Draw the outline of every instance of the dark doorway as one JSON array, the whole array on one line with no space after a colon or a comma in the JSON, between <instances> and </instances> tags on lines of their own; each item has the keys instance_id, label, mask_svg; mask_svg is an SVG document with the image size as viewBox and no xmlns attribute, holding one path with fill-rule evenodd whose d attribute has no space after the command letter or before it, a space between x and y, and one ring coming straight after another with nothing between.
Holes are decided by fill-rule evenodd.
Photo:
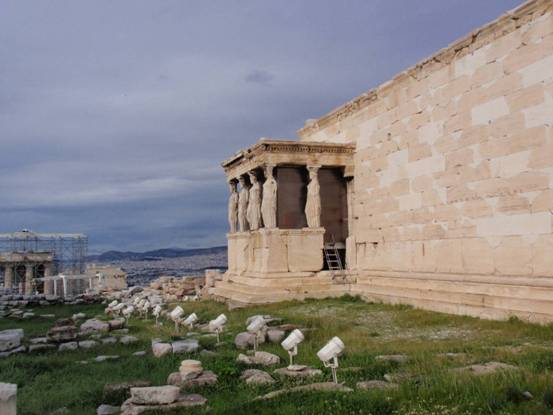
<instances>
[{"instance_id":1,"label":"dark doorway","mask_svg":"<svg viewBox=\"0 0 553 415\"><path fill-rule=\"evenodd\" d=\"M305 214L305 208L307 192L308 173L305 167L294 166L288 167L278 166L275 170L277 185L277 226L281 229L299 229L307 226L307 222Z\"/></svg>"},{"instance_id":2,"label":"dark doorway","mask_svg":"<svg viewBox=\"0 0 553 415\"><path fill-rule=\"evenodd\" d=\"M26 266L24 265L19 265L15 267L14 278L13 284L14 288L20 289L20 293L22 293L26 275Z\"/></svg>"},{"instance_id":3,"label":"dark doorway","mask_svg":"<svg viewBox=\"0 0 553 415\"><path fill-rule=\"evenodd\" d=\"M347 194L347 186L346 181L343 176L343 168L320 168L319 175L321 202L321 224L325 229L325 244L334 241L340 246L343 244L345 249L345 242L348 235L348 217Z\"/></svg>"},{"instance_id":4,"label":"dark doorway","mask_svg":"<svg viewBox=\"0 0 553 415\"><path fill-rule=\"evenodd\" d=\"M44 278L45 274L45 267L42 263L35 268L35 278ZM40 293L44 293L44 281L39 281L35 280L36 286L35 284L36 291Z\"/></svg>"}]
</instances>

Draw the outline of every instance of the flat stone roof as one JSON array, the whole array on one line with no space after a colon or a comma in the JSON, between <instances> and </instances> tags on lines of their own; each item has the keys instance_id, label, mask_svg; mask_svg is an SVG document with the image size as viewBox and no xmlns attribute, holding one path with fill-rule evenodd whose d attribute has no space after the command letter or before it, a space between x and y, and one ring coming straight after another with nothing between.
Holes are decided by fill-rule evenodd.
<instances>
[{"instance_id":1,"label":"flat stone roof","mask_svg":"<svg viewBox=\"0 0 553 415\"><path fill-rule=\"evenodd\" d=\"M221 163L221 164L229 178L234 178L267 164L278 165L309 165L332 166L353 166L353 155L355 151L355 145L351 144L320 142L302 142L295 140L280 140L261 138L257 143L246 149L240 151L231 157Z\"/></svg>"}]
</instances>

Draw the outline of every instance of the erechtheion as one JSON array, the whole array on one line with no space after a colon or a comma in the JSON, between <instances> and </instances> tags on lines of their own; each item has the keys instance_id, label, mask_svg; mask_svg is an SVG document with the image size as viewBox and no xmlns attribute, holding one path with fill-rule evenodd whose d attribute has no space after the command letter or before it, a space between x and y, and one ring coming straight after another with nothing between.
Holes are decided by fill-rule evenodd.
<instances>
[{"instance_id":1,"label":"erechtheion","mask_svg":"<svg viewBox=\"0 0 553 415\"><path fill-rule=\"evenodd\" d=\"M553 0L537 0L528 2L433 55L375 89L360 96L320 118L307 121L296 140L263 139L222 163L232 190L229 217L229 270L212 292L239 305L346 294L359 295L368 300L409 304L426 309L491 318L506 318L513 315L536 322L553 321Z\"/></svg>"}]
</instances>

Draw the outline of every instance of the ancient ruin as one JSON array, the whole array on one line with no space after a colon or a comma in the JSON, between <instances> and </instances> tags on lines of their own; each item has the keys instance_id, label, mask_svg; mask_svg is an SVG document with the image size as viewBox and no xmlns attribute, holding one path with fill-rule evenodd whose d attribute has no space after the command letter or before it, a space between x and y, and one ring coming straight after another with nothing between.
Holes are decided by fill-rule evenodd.
<instances>
[{"instance_id":1,"label":"ancient ruin","mask_svg":"<svg viewBox=\"0 0 553 415\"><path fill-rule=\"evenodd\" d=\"M87 265L86 261L88 238L82 234L42 234L25 230L8 234L0 234L0 295L41 295L59 297L69 297L89 292L98 292L106 290L113 290L127 288L126 273L119 268L110 266L97 266L93 264Z\"/></svg>"},{"instance_id":2,"label":"ancient ruin","mask_svg":"<svg viewBox=\"0 0 553 415\"><path fill-rule=\"evenodd\" d=\"M543 0L530 1L440 51L383 84L316 120L309 120L298 133L300 141L263 139L248 149L240 151L222 164L231 187L240 184L238 207L233 200L230 204L237 212L240 231L228 233L228 271L211 292L237 306L299 298L336 296L350 293L374 301L411 304L425 309L490 318L515 316L537 322L553 321L553 238L552 233L553 184L553 2ZM275 221L270 206L276 206Z\"/></svg>"},{"instance_id":3,"label":"ancient ruin","mask_svg":"<svg viewBox=\"0 0 553 415\"><path fill-rule=\"evenodd\" d=\"M3 269L4 288L22 294L32 294L36 293L53 294L57 287L54 276L63 273L75 275L84 273L86 266L85 259L87 252L88 238L83 234L41 234L25 230L17 232L6 234L0 234L0 270Z\"/></svg>"}]
</instances>

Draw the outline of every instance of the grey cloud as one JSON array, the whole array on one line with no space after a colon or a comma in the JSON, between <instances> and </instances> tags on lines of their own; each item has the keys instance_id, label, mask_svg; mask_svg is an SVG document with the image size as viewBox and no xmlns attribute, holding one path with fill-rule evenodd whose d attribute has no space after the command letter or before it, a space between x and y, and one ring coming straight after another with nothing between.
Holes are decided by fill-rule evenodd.
<instances>
[{"instance_id":1,"label":"grey cloud","mask_svg":"<svg viewBox=\"0 0 553 415\"><path fill-rule=\"evenodd\" d=\"M272 82L275 77L275 75L268 71L264 70L256 69L247 74L244 79L248 83L252 83L267 86L271 85Z\"/></svg>"},{"instance_id":2,"label":"grey cloud","mask_svg":"<svg viewBox=\"0 0 553 415\"><path fill-rule=\"evenodd\" d=\"M421 3L408 0L354 0L339 4L332 0L287 2L254 0L197 2L185 0L154 2L147 0L60 0L55 2L3 0L0 23L0 232L26 227L39 231L82 232L90 234L91 249L146 249L167 246L203 246L225 243L227 190L219 161L263 137L294 138L305 119L317 117L367 90L519 3L515 0L427 0Z\"/></svg>"}]
</instances>

